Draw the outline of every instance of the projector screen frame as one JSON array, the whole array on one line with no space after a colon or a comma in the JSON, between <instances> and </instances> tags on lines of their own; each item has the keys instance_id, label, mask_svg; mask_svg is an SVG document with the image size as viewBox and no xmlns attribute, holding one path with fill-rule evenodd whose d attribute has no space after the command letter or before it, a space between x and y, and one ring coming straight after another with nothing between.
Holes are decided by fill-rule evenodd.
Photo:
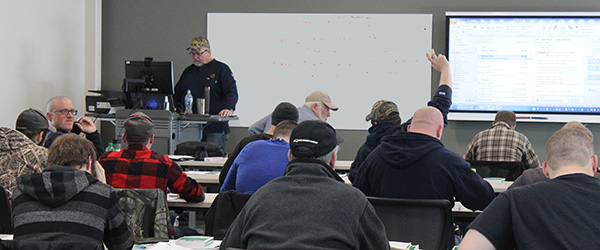
<instances>
[{"instance_id":1,"label":"projector screen frame","mask_svg":"<svg viewBox=\"0 0 600 250\"><path fill-rule=\"evenodd\" d=\"M596 18L600 19L600 12L479 12L451 11L446 13L445 23L446 25L446 52L451 65L453 60L450 49L450 19L463 17L468 18L560 18ZM578 121L588 123L600 123L600 107L595 107L598 111L590 112L578 112L534 111L515 111L519 121L530 122L548 122L561 123L571 121ZM449 120L468 121L493 121L495 114L498 110L457 110L452 107L448 116Z\"/></svg>"}]
</instances>

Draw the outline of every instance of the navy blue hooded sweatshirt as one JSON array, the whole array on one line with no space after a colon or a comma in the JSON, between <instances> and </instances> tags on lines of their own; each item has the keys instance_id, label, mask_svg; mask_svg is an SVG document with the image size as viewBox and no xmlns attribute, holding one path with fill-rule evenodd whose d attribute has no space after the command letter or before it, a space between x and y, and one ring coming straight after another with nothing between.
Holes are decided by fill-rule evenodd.
<instances>
[{"instance_id":1,"label":"navy blue hooded sweatshirt","mask_svg":"<svg viewBox=\"0 0 600 250\"><path fill-rule=\"evenodd\" d=\"M384 137L379 146L372 151L362 164L352 184L368 196L395 198L424 199L448 199L453 205L455 199L461 202L465 207L475 210L482 210L496 197L490 184L470 169L470 165L460 156L444 147L441 141L428 135L417 133L402 132Z\"/></svg>"},{"instance_id":2,"label":"navy blue hooded sweatshirt","mask_svg":"<svg viewBox=\"0 0 600 250\"><path fill-rule=\"evenodd\" d=\"M360 165L367 157L372 151L375 148L380 144L381 139L385 136L393 133L393 131L399 129L399 126L391 122L384 122L372 126L368 129L369 134L366 138L365 142L358 150L354 160L351 165L348 176L350 181L352 182L358 171Z\"/></svg>"},{"instance_id":3,"label":"navy blue hooded sweatshirt","mask_svg":"<svg viewBox=\"0 0 600 250\"><path fill-rule=\"evenodd\" d=\"M364 144L359 149L351 166L348 177L351 182L353 182L356 175L357 174L362 163L372 151L376 147L377 147L384 136L395 133L406 132L408 127L412 121L412 117L407 121L400 125L396 125L391 122L385 122L376 124L368 129L369 134ZM447 85L440 85L431 100L426 104L429 106L435 107L442 113L444 120L444 128L448 124L447 117L451 103L452 91L451 87Z\"/></svg>"}]
</instances>

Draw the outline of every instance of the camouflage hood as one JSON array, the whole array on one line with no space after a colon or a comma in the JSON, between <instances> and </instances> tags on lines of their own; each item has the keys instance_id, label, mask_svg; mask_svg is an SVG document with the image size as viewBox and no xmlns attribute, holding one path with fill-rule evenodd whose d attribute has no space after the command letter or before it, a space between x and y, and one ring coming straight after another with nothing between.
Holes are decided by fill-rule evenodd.
<instances>
[{"instance_id":1,"label":"camouflage hood","mask_svg":"<svg viewBox=\"0 0 600 250\"><path fill-rule=\"evenodd\" d=\"M60 206L68 201L90 185L98 181L97 179L87 172L61 166L49 166L40 173L38 173L23 175L17 178L17 182L18 190L37 200L43 204L53 208Z\"/></svg>"},{"instance_id":2,"label":"camouflage hood","mask_svg":"<svg viewBox=\"0 0 600 250\"><path fill-rule=\"evenodd\" d=\"M6 127L0 127L0 151L8 151L18 149L35 143L26 136L20 132L10 128Z\"/></svg>"}]
</instances>

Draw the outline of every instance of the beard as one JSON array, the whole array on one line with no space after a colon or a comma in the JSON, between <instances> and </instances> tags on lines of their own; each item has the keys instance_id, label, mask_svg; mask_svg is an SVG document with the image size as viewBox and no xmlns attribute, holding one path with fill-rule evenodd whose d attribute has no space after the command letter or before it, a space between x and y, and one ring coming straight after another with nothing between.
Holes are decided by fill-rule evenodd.
<instances>
[{"instance_id":1,"label":"beard","mask_svg":"<svg viewBox=\"0 0 600 250\"><path fill-rule=\"evenodd\" d=\"M201 61L197 60L193 60L195 61L193 62L195 66L200 67L204 65Z\"/></svg>"}]
</instances>

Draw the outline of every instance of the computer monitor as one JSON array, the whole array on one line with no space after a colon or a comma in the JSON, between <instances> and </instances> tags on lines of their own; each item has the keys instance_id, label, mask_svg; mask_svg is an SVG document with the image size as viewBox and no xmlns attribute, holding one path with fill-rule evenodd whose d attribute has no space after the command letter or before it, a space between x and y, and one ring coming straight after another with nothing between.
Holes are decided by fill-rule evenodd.
<instances>
[{"instance_id":1,"label":"computer monitor","mask_svg":"<svg viewBox=\"0 0 600 250\"><path fill-rule=\"evenodd\" d=\"M172 61L153 61L153 57L147 57L142 61L125 60L125 77L123 85L123 92L125 93L128 103L127 108L156 109L163 109L162 104L166 95L170 103L172 103L173 87L173 65ZM172 110L172 104L168 109ZM157 105L159 102L161 105Z\"/></svg>"},{"instance_id":2,"label":"computer monitor","mask_svg":"<svg viewBox=\"0 0 600 250\"><path fill-rule=\"evenodd\" d=\"M172 61L153 61L153 57L147 57L142 61L137 61L125 60L125 79L135 79L140 80L145 84L141 85L136 85L137 88L141 87L141 89L127 89L132 92L155 93L159 93L173 95L173 65Z\"/></svg>"},{"instance_id":3,"label":"computer monitor","mask_svg":"<svg viewBox=\"0 0 600 250\"><path fill-rule=\"evenodd\" d=\"M600 31L600 14L579 12L447 12L447 52L450 63L453 86L452 105L450 109L449 119L460 120L493 120L495 113L500 110L511 110L517 113L518 119L536 122L557 122L578 121L600 123L600 59L598 41L598 35Z\"/></svg>"}]
</instances>

